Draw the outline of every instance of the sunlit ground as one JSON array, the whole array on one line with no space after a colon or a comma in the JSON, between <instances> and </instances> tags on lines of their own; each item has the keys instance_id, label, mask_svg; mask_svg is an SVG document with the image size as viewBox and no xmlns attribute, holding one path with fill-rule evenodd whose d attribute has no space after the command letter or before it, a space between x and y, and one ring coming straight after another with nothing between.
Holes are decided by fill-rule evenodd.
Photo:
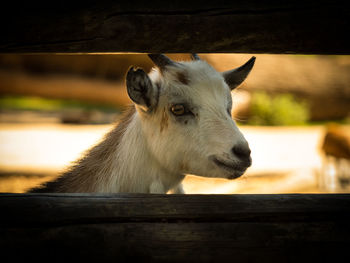
<instances>
[{"instance_id":1,"label":"sunlit ground","mask_svg":"<svg viewBox=\"0 0 350 263\"><path fill-rule=\"evenodd\" d=\"M187 176L184 182L185 193L221 194L242 193L309 193L324 192L328 190L319 188L319 172L322 165L321 159L320 144L324 134L324 128L320 126L305 127L240 127L249 142L252 151L253 165L242 178L235 180L205 178L194 176ZM75 160L86 150L101 140L104 134L111 129L113 125L74 125L52 124L0 124L0 192L22 192L44 181L52 179L65 169L69 164Z\"/></svg>"}]
</instances>

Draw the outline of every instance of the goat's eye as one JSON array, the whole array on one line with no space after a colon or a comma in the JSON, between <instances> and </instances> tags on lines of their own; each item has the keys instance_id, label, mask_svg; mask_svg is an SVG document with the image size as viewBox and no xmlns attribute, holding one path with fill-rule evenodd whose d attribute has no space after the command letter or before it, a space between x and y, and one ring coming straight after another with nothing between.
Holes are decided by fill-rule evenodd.
<instances>
[{"instance_id":1,"label":"goat's eye","mask_svg":"<svg viewBox=\"0 0 350 263\"><path fill-rule=\"evenodd\" d=\"M173 105L171 108L171 111L174 115L179 116L184 115L186 113L185 106L182 104L175 104L177 105Z\"/></svg>"}]
</instances>

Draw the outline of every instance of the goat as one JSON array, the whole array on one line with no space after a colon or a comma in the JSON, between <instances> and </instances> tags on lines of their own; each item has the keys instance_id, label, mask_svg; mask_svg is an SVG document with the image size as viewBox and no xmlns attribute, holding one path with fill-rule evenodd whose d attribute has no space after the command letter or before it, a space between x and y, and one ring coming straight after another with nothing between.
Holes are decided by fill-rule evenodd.
<instances>
[{"instance_id":1,"label":"goat","mask_svg":"<svg viewBox=\"0 0 350 263\"><path fill-rule=\"evenodd\" d=\"M56 180L48 182L29 191L33 193L46 192L91 192L112 193L123 192L146 193L166 193L170 190L175 193L185 193L181 183L187 173L205 177L218 177L232 179L240 177L251 164L250 149L247 142L237 127L231 116L232 101L231 96L231 91L243 82L251 70L255 61L254 56L241 67L221 73L217 72L214 68L193 53L191 61L181 62L176 62L162 54L148 54L156 66L148 75L140 68L130 67L126 76L126 84L129 97L134 102L132 106L128 108L115 128L107 134L101 143L91 149L79 160Z\"/></svg>"}]
</instances>

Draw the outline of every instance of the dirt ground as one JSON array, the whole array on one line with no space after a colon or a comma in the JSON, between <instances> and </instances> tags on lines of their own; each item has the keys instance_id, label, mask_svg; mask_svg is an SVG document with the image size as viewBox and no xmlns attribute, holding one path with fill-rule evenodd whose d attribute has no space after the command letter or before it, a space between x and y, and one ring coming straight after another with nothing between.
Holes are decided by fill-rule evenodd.
<instances>
[{"instance_id":1,"label":"dirt ground","mask_svg":"<svg viewBox=\"0 0 350 263\"><path fill-rule=\"evenodd\" d=\"M325 129L321 126L309 127L240 127L249 142L252 152L253 165L244 176L236 180L205 178L190 175L186 177L184 184L185 192L191 194L220 194L243 193L310 193L325 192L318 185L318 175L322 166L322 159L320 151L320 145ZM104 134L111 129L112 125L74 125L52 124L0 124L0 192L24 192L29 188L55 177L86 150L103 138Z\"/></svg>"}]
</instances>

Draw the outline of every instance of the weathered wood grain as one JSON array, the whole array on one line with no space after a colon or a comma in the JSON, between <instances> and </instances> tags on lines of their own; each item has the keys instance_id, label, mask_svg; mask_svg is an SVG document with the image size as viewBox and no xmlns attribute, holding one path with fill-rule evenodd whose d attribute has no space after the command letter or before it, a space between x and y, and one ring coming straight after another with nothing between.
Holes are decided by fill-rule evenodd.
<instances>
[{"instance_id":1,"label":"weathered wood grain","mask_svg":"<svg viewBox=\"0 0 350 263\"><path fill-rule=\"evenodd\" d=\"M150 222L159 221L164 222L181 220L206 222L217 221L250 221L254 222L259 220L272 221L338 220L340 216L350 218L350 195L303 195L299 194L291 195L156 195L134 194L101 195L89 194L1 194L0 203L0 211L5 211L0 218L0 223L5 224L25 225L38 224L74 224L78 223L139 222L145 221Z\"/></svg>"},{"instance_id":2,"label":"weathered wood grain","mask_svg":"<svg viewBox=\"0 0 350 263\"><path fill-rule=\"evenodd\" d=\"M154 195L132 194L104 195L76 194L1 194L0 199L0 246L3 255L12 259L50 259L61 261L67 258L101 262L135 260L139 262L296 262L333 262L338 258L347 257L347 250L350 244L350 195L186 195Z\"/></svg>"},{"instance_id":3,"label":"weathered wood grain","mask_svg":"<svg viewBox=\"0 0 350 263\"><path fill-rule=\"evenodd\" d=\"M272 53L335 54L350 54L350 39L347 33L350 26L350 9L347 1L315 0L299 0L279 1L275 0L213 1L173 1L170 5L169 1L108 1L90 1L65 3L59 1L36 4L32 2L11 5L2 7L2 15L0 19L0 52L54 52L63 53L120 52L174 52L196 52L200 53L211 52Z\"/></svg>"}]
</instances>

